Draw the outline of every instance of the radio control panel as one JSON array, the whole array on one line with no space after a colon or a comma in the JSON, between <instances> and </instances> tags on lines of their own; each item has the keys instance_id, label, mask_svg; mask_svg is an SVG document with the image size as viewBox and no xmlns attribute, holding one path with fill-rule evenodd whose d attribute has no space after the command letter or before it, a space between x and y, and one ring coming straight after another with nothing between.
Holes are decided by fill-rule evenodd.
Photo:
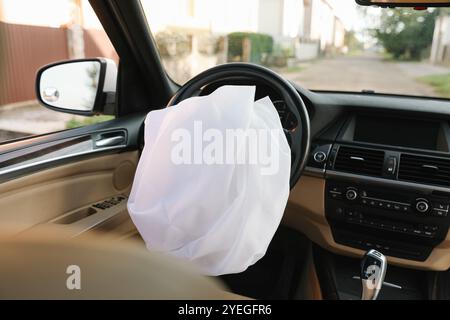
<instances>
[{"instance_id":1,"label":"radio control panel","mask_svg":"<svg viewBox=\"0 0 450 320\"><path fill-rule=\"evenodd\" d=\"M428 257L434 247L444 240L449 229L449 218L450 196L443 194L423 193L416 190L396 189L386 189L375 186L337 181L327 181L326 188L326 215L332 230L334 239L337 243L366 250L371 249L376 249L387 255L403 258L422 261Z\"/></svg>"}]
</instances>

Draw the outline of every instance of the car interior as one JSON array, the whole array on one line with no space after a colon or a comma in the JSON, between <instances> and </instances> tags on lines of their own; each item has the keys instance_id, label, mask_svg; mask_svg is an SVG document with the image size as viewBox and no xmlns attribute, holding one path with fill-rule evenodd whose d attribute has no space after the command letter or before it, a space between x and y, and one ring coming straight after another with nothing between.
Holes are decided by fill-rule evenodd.
<instances>
[{"instance_id":1,"label":"car interior","mask_svg":"<svg viewBox=\"0 0 450 320\"><path fill-rule=\"evenodd\" d=\"M50 109L84 115L114 114L113 120L87 126L3 142L0 146L0 296L4 299L43 298L81 299L85 298L166 299L253 299L360 300L366 294L361 269L362 259L379 259L385 268L378 300L431 300L450 299L450 100L442 98L369 92L315 91L288 80L273 70L249 63L233 62L219 65L198 74L183 85L176 84L166 72L139 0L89 0L91 5L121 60L117 67L103 58L59 62L43 67L37 75L36 93L41 103ZM256 99L269 96L277 109L292 152L291 191L282 221L264 257L244 272L216 277L202 277L188 266L168 257L148 251L127 210L127 202L144 143L144 120L149 111L172 106L190 97L208 95L220 87L230 85L256 85ZM99 85L92 110L54 104L55 90L41 90L46 72L57 72L58 66L87 62L99 65ZM64 266L74 264L75 260L90 277L82 291L66 291ZM386 1L374 2L357 0L362 5L394 6ZM400 6L422 6L413 2L398 1ZM438 6L450 6L449 1L436 1ZM377 256L371 257L369 252L380 252L384 260Z\"/></svg>"}]
</instances>

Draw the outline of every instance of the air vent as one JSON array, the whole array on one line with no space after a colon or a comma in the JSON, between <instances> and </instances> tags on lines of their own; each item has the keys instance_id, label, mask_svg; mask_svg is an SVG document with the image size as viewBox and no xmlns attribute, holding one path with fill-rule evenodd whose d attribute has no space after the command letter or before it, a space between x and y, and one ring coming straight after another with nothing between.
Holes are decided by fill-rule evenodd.
<instances>
[{"instance_id":1,"label":"air vent","mask_svg":"<svg viewBox=\"0 0 450 320\"><path fill-rule=\"evenodd\" d=\"M407 154L402 154L400 162L398 179L400 180L444 186L450 186L450 159L447 159L431 157L419 156Z\"/></svg>"},{"instance_id":2,"label":"air vent","mask_svg":"<svg viewBox=\"0 0 450 320\"><path fill-rule=\"evenodd\" d=\"M381 176L384 160L384 151L375 150L371 149L360 148L341 146L338 151L334 166L335 170L347 172L356 174L360 174L374 176Z\"/></svg>"}]
</instances>

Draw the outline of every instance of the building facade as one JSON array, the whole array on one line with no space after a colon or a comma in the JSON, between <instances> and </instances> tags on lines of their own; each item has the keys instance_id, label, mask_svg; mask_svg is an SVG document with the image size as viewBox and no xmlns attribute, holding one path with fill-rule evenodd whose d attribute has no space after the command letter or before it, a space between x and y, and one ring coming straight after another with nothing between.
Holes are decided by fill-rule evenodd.
<instances>
[{"instance_id":1,"label":"building facade","mask_svg":"<svg viewBox=\"0 0 450 320\"><path fill-rule=\"evenodd\" d=\"M450 15L446 15L438 17L436 21L431 52L430 58L432 63L450 65Z\"/></svg>"},{"instance_id":2,"label":"building facade","mask_svg":"<svg viewBox=\"0 0 450 320\"><path fill-rule=\"evenodd\" d=\"M341 50L344 46L345 28L337 13L337 2L325 0L235 0L220 1L202 0L142 0L153 32L157 33L166 30L181 30L195 34L204 34L225 35L232 32L253 32L271 35L276 43L283 47L296 46L299 58L315 58L320 52ZM310 51L310 54L302 54L302 48ZM307 47L313 43L314 51Z\"/></svg>"}]
</instances>

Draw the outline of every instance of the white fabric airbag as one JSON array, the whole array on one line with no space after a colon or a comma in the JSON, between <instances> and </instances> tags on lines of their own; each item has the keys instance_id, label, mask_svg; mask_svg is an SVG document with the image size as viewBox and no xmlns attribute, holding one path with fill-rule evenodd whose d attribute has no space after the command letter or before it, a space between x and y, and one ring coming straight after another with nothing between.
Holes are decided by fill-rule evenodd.
<instances>
[{"instance_id":1,"label":"white fabric airbag","mask_svg":"<svg viewBox=\"0 0 450 320\"><path fill-rule=\"evenodd\" d=\"M137 170L128 204L128 210L133 221L149 249L163 252L191 262L207 275L218 275L242 272L263 257L280 222L289 196L291 153L277 111L268 97L255 102L255 86L223 86L208 96L190 98L172 107L150 112L145 121L145 146ZM248 138L244 144L235 143L234 148L230 147L230 137L234 132L238 136L244 132L249 137L256 132L258 140Z\"/></svg>"}]
</instances>

